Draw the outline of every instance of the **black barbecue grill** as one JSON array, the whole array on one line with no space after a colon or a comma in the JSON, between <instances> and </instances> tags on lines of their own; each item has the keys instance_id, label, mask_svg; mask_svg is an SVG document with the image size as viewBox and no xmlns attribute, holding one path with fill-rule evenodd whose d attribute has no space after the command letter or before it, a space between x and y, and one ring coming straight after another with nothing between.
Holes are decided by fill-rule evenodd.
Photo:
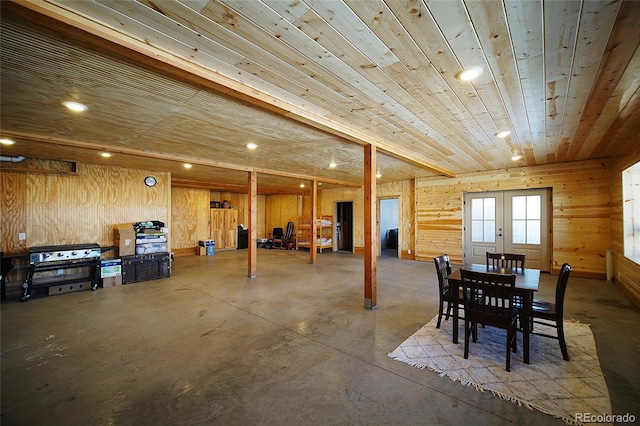
<instances>
[{"instance_id":1,"label":"black barbecue grill","mask_svg":"<svg viewBox=\"0 0 640 426\"><path fill-rule=\"evenodd\" d=\"M32 246L29 253L29 267L26 280L22 286L23 290L22 301L26 301L30 298L32 290L35 284L40 284L44 287L50 287L54 285L69 284L91 281L91 291L97 290L100 274L100 261L101 251L100 245L93 243L77 244L46 246ZM40 272L65 270L79 268L88 268L89 274L81 274L70 276L65 275L39 278L39 282L34 283L34 275Z\"/></svg>"}]
</instances>

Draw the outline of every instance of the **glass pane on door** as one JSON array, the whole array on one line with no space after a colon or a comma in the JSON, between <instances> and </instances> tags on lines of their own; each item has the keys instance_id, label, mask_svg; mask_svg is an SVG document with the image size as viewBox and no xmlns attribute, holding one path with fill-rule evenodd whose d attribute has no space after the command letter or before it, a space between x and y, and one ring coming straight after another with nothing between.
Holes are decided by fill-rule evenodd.
<instances>
[{"instance_id":1,"label":"glass pane on door","mask_svg":"<svg viewBox=\"0 0 640 426\"><path fill-rule=\"evenodd\" d=\"M496 235L496 211L495 213L496 202L495 198L475 198L471 200L471 215L472 219L471 224L471 234L473 242L489 242L494 243Z\"/></svg>"},{"instance_id":2,"label":"glass pane on door","mask_svg":"<svg viewBox=\"0 0 640 426\"><path fill-rule=\"evenodd\" d=\"M532 195L530 196L512 196L512 244L540 244L541 240L541 195Z\"/></svg>"}]
</instances>

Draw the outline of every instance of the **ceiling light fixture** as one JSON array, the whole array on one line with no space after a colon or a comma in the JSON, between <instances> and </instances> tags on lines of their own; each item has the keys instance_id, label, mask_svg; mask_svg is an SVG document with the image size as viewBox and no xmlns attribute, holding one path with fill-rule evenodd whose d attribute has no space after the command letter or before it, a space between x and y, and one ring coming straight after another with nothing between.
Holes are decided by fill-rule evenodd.
<instances>
[{"instance_id":1,"label":"ceiling light fixture","mask_svg":"<svg viewBox=\"0 0 640 426\"><path fill-rule=\"evenodd\" d=\"M258 146L257 144L253 143L249 143L245 146L249 149L252 150L257 148Z\"/></svg>"},{"instance_id":2,"label":"ceiling light fixture","mask_svg":"<svg viewBox=\"0 0 640 426\"><path fill-rule=\"evenodd\" d=\"M496 136L500 138L504 138L511 134L511 132L507 130L503 131L502 131L496 134Z\"/></svg>"},{"instance_id":3,"label":"ceiling light fixture","mask_svg":"<svg viewBox=\"0 0 640 426\"><path fill-rule=\"evenodd\" d=\"M82 112L87 110L89 108L85 105L77 102L70 101L67 101L63 102L64 107L65 106L70 110L76 112Z\"/></svg>"},{"instance_id":4,"label":"ceiling light fixture","mask_svg":"<svg viewBox=\"0 0 640 426\"><path fill-rule=\"evenodd\" d=\"M15 143L13 140L6 138L0 138L0 144L7 145L11 145Z\"/></svg>"},{"instance_id":5,"label":"ceiling light fixture","mask_svg":"<svg viewBox=\"0 0 640 426\"><path fill-rule=\"evenodd\" d=\"M187 169L188 169L192 168L192 164L188 163L186 163L182 166Z\"/></svg>"},{"instance_id":6,"label":"ceiling light fixture","mask_svg":"<svg viewBox=\"0 0 640 426\"><path fill-rule=\"evenodd\" d=\"M376 178L380 178L382 176L380 172L379 171L376 175Z\"/></svg>"},{"instance_id":7,"label":"ceiling light fixture","mask_svg":"<svg viewBox=\"0 0 640 426\"><path fill-rule=\"evenodd\" d=\"M300 188L304 188L305 186L304 182L303 184L302 182L300 185Z\"/></svg>"},{"instance_id":8,"label":"ceiling light fixture","mask_svg":"<svg viewBox=\"0 0 640 426\"><path fill-rule=\"evenodd\" d=\"M112 155L113 154L106 152L104 152L100 154L102 157L107 158L111 157Z\"/></svg>"},{"instance_id":9,"label":"ceiling light fixture","mask_svg":"<svg viewBox=\"0 0 640 426\"><path fill-rule=\"evenodd\" d=\"M337 167L337 163L333 162L332 161L329 165L330 168L334 168Z\"/></svg>"},{"instance_id":10,"label":"ceiling light fixture","mask_svg":"<svg viewBox=\"0 0 640 426\"><path fill-rule=\"evenodd\" d=\"M482 67L475 66L466 69L460 72L457 77L461 80L465 81L469 81L474 79L480 75L483 71Z\"/></svg>"},{"instance_id":11,"label":"ceiling light fixture","mask_svg":"<svg viewBox=\"0 0 640 426\"><path fill-rule=\"evenodd\" d=\"M510 159L513 161L517 161L521 159L522 157L522 156L518 154L514 154L512 158Z\"/></svg>"}]
</instances>

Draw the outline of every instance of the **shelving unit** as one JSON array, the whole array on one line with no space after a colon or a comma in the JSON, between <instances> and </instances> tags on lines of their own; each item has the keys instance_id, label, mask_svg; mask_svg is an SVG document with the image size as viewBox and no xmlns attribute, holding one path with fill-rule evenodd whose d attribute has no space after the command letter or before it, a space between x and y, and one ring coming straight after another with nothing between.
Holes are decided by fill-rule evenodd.
<instances>
[{"instance_id":1,"label":"shelving unit","mask_svg":"<svg viewBox=\"0 0 640 426\"><path fill-rule=\"evenodd\" d=\"M319 217L315 222L317 238L317 250L322 253L324 249L333 249L333 222L333 217L329 215ZM295 227L296 233L296 251L300 248L311 248L311 228L312 222L309 216L298 216Z\"/></svg>"}]
</instances>

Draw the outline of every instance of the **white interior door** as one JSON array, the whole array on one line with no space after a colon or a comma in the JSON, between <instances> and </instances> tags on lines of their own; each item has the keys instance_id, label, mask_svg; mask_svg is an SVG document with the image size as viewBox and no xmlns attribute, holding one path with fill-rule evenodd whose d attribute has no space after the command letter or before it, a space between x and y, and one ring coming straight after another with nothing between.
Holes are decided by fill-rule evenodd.
<instances>
[{"instance_id":1,"label":"white interior door","mask_svg":"<svg viewBox=\"0 0 640 426\"><path fill-rule=\"evenodd\" d=\"M551 219L550 189L540 189L465 194L465 223L464 242L466 263L486 263L486 252L522 253L526 255L525 267L539 269L543 271L550 271L551 261Z\"/></svg>"}]
</instances>

